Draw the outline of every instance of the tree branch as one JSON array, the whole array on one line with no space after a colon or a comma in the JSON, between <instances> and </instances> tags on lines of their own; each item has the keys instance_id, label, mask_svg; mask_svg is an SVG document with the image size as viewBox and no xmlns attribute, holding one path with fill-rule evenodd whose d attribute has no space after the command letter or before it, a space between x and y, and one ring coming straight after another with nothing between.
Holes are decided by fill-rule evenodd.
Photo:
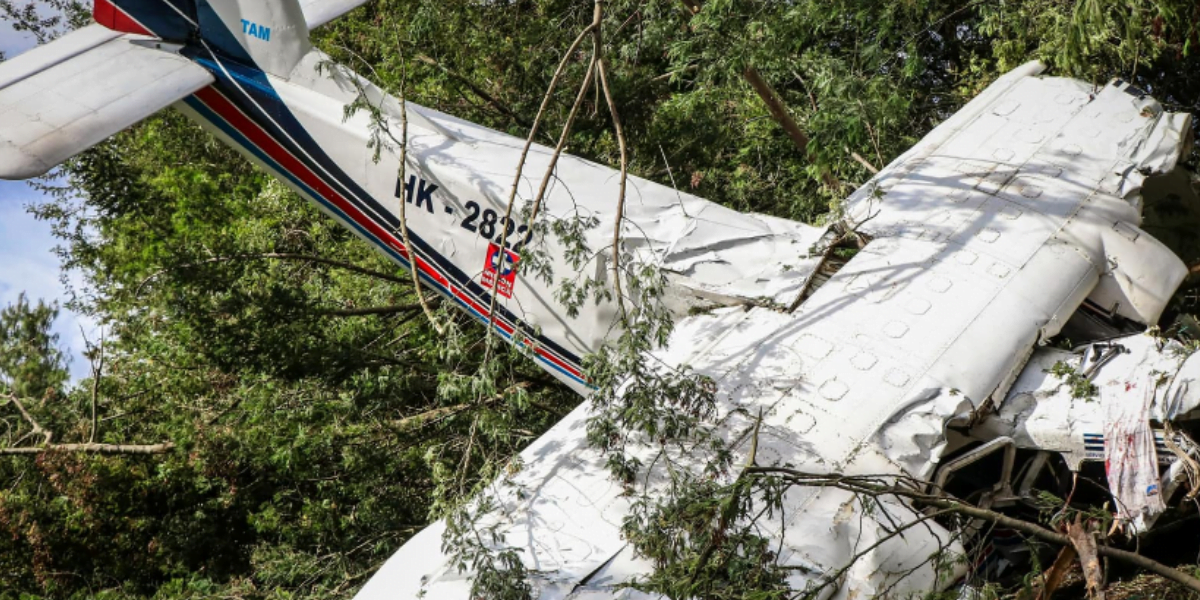
<instances>
[{"instance_id":1,"label":"tree branch","mask_svg":"<svg viewBox=\"0 0 1200 600\"><path fill-rule=\"evenodd\" d=\"M595 69L595 61L593 57L589 64L584 80L579 89L574 102L563 125L561 132L533 202L529 217L526 223L527 231L532 231L541 208L549 183L553 177L555 169L565 147L577 115L587 91L591 85Z\"/></svg>"},{"instance_id":2,"label":"tree branch","mask_svg":"<svg viewBox=\"0 0 1200 600\"><path fill-rule=\"evenodd\" d=\"M856 152L850 152L852 158L861 165L874 175L879 173L879 169L874 166Z\"/></svg>"},{"instance_id":3,"label":"tree branch","mask_svg":"<svg viewBox=\"0 0 1200 600\"><path fill-rule=\"evenodd\" d=\"M34 419L17 397L11 394L0 394L0 396L15 406L32 428L31 434L44 436L42 446L7 448L0 448L0 456L34 456L52 452L67 452L106 455L144 455L163 454L175 448L174 444L170 442L150 445L124 445L93 443L52 444L53 432L45 429Z\"/></svg>"},{"instance_id":4,"label":"tree branch","mask_svg":"<svg viewBox=\"0 0 1200 600\"><path fill-rule=\"evenodd\" d=\"M135 293L140 294L143 287L156 278L170 271L197 267L212 264L248 260L283 260L312 262L338 268L366 276L399 284L407 285L411 283L400 277L361 267L349 262L309 255L290 253L259 253L255 254L245 254L216 257L192 263L185 264L159 270L146 278L139 284Z\"/></svg>"},{"instance_id":5,"label":"tree branch","mask_svg":"<svg viewBox=\"0 0 1200 600\"><path fill-rule=\"evenodd\" d=\"M522 150L509 194L503 222L511 223L513 209L521 178L529 152L551 99L568 62L588 35L598 25L594 22L581 31L561 58L544 95ZM497 300L500 277L496 276L492 286L488 314L488 334L490 338L494 329L493 322ZM498 258L502 269L505 260L508 240L507 236L501 236Z\"/></svg>"},{"instance_id":6,"label":"tree branch","mask_svg":"<svg viewBox=\"0 0 1200 600\"><path fill-rule=\"evenodd\" d=\"M100 380L102 376L104 365L104 339L103 330L101 330L101 335L100 344L96 349L98 356L92 363L91 415L91 425L88 442L94 444L98 429L97 410L97 405L98 401ZM88 343L85 335L85 343Z\"/></svg>"},{"instance_id":7,"label":"tree branch","mask_svg":"<svg viewBox=\"0 0 1200 600\"><path fill-rule=\"evenodd\" d=\"M421 62L434 67L466 86L469 90L518 124L523 127L530 128L532 123L518 115L509 107L479 87L466 77L433 58L419 52L415 57Z\"/></svg>"},{"instance_id":8,"label":"tree branch","mask_svg":"<svg viewBox=\"0 0 1200 600\"><path fill-rule=\"evenodd\" d=\"M807 160L811 163L816 164L815 158L808 150L809 139L792 117L774 89L761 75L753 65L747 65L742 74L744 79L749 83L765 104L771 116L782 128ZM828 186L835 189L841 186L836 178L826 170L822 169L821 174L822 181ZM692 15L696 14L702 9L699 0L680 0Z\"/></svg>"},{"instance_id":9,"label":"tree branch","mask_svg":"<svg viewBox=\"0 0 1200 600\"><path fill-rule=\"evenodd\" d=\"M53 444L37 447L0 448L0 456L33 456L55 452L106 455L156 455L168 453L175 448L175 444L168 442L150 445L125 445L92 443L70 444Z\"/></svg>"},{"instance_id":10,"label":"tree branch","mask_svg":"<svg viewBox=\"0 0 1200 600\"><path fill-rule=\"evenodd\" d=\"M474 408L488 407L504 400L506 395L520 389L525 389L530 386L530 382L521 382L511 386L500 393L481 402L465 403L435 408L413 415L389 422L392 428L402 431L411 428L421 427L439 420L457 415ZM545 406L530 402L533 407L556 414Z\"/></svg>"},{"instance_id":11,"label":"tree branch","mask_svg":"<svg viewBox=\"0 0 1200 600\"><path fill-rule=\"evenodd\" d=\"M341 317L359 316L380 315L387 315L401 313L413 312L422 310L421 304L407 304L403 305L396 305L373 307L323 310L316 313L322 316ZM440 298L435 298L428 303L431 308L440 305Z\"/></svg>"},{"instance_id":12,"label":"tree branch","mask_svg":"<svg viewBox=\"0 0 1200 600\"><path fill-rule=\"evenodd\" d=\"M614 131L618 144L620 156L620 172L619 189L614 221L612 248L613 257L612 272L615 297L623 320L628 319L620 281L621 267L620 241L626 197L628 170L627 146L619 114L613 97L608 79L603 47L601 24L603 13L603 0L595 0L594 5L593 41L594 45L594 58L601 88L612 119Z\"/></svg>"},{"instance_id":13,"label":"tree branch","mask_svg":"<svg viewBox=\"0 0 1200 600\"><path fill-rule=\"evenodd\" d=\"M419 305L430 324L439 335L445 335L445 328L435 319L430 305L426 300L421 287L419 275L420 269L418 253L410 238L406 209L410 196L402 190L398 197L401 231L406 251L409 261L409 269L412 281ZM403 68L399 93L400 115L401 124L399 158L399 180L402 186L407 185L406 167L408 144L408 116L405 95L405 86L407 75L407 70ZM416 194L415 189L409 193Z\"/></svg>"},{"instance_id":14,"label":"tree branch","mask_svg":"<svg viewBox=\"0 0 1200 600\"><path fill-rule=\"evenodd\" d=\"M31 428L30 434L43 436L43 444L50 445L53 437L53 432L46 430L35 420L16 396L11 394L5 394L0 397L5 398L16 407L26 421L30 424Z\"/></svg>"},{"instance_id":15,"label":"tree branch","mask_svg":"<svg viewBox=\"0 0 1200 600\"><path fill-rule=\"evenodd\" d=\"M884 496L889 495L919 502L924 505L987 521L1006 528L1012 529L1048 543L1063 547L1075 547L1069 536L1052 531L1040 525L981 508L953 498L918 492L899 486L904 477L891 477L893 484L885 485L881 477L848 476L806 473L798 470L779 467L752 467L744 471L748 474L779 477L796 485L837 488L858 494L873 496ZM1128 551L1108 546L1097 546L1096 550L1098 555L1116 559L1142 569L1152 572L1200 593L1200 579L1147 557Z\"/></svg>"}]
</instances>

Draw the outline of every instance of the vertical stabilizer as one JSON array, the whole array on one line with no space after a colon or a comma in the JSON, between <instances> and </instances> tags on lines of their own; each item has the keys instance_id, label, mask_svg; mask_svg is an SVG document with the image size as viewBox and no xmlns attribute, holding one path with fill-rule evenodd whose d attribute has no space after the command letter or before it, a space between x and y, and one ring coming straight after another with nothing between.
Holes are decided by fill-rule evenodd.
<instances>
[{"instance_id":1,"label":"vertical stabilizer","mask_svg":"<svg viewBox=\"0 0 1200 600\"><path fill-rule=\"evenodd\" d=\"M201 38L211 49L237 61L286 79L298 62L311 50L308 27L299 0L196 0Z\"/></svg>"}]
</instances>

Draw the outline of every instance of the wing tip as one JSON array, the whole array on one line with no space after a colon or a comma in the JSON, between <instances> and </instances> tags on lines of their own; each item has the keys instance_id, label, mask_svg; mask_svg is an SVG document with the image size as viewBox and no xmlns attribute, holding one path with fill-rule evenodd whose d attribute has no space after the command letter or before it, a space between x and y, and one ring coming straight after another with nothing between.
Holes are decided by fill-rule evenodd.
<instances>
[{"instance_id":1,"label":"wing tip","mask_svg":"<svg viewBox=\"0 0 1200 600\"><path fill-rule=\"evenodd\" d=\"M55 165L48 165L37 157L32 156L9 144L0 143L0 179L17 181L30 179L44 175L52 169Z\"/></svg>"}]
</instances>

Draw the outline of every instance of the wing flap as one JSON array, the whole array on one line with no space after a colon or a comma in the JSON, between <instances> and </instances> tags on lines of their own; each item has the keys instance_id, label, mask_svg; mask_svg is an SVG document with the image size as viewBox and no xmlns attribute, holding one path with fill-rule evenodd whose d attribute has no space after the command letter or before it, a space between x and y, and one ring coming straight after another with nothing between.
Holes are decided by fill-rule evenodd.
<instances>
[{"instance_id":1,"label":"wing flap","mask_svg":"<svg viewBox=\"0 0 1200 600\"><path fill-rule=\"evenodd\" d=\"M5 63L0 71L0 96L0 179L25 179L43 174L62 162L211 83L213 77L202 67L142 36L122 35L106 39L102 32L89 27L32 52Z\"/></svg>"},{"instance_id":2,"label":"wing flap","mask_svg":"<svg viewBox=\"0 0 1200 600\"><path fill-rule=\"evenodd\" d=\"M309 29L311 30L323 25L368 2L370 0L301 0L301 6Z\"/></svg>"}]
</instances>

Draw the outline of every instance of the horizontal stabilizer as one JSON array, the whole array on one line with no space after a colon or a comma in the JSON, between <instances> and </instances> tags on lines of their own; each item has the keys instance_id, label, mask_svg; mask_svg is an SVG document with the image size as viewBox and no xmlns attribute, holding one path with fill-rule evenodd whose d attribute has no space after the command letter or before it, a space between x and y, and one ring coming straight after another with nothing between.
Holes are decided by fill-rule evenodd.
<instances>
[{"instance_id":1,"label":"horizontal stabilizer","mask_svg":"<svg viewBox=\"0 0 1200 600\"><path fill-rule=\"evenodd\" d=\"M314 29L329 22L362 5L366 4L369 0L299 0L309 29Z\"/></svg>"},{"instance_id":2,"label":"horizontal stabilizer","mask_svg":"<svg viewBox=\"0 0 1200 600\"><path fill-rule=\"evenodd\" d=\"M43 174L62 162L211 83L213 79L208 71L187 59L159 46L166 46L143 36L115 34L97 24L69 34L47 45L0 64L0 179L25 179Z\"/></svg>"}]
</instances>

